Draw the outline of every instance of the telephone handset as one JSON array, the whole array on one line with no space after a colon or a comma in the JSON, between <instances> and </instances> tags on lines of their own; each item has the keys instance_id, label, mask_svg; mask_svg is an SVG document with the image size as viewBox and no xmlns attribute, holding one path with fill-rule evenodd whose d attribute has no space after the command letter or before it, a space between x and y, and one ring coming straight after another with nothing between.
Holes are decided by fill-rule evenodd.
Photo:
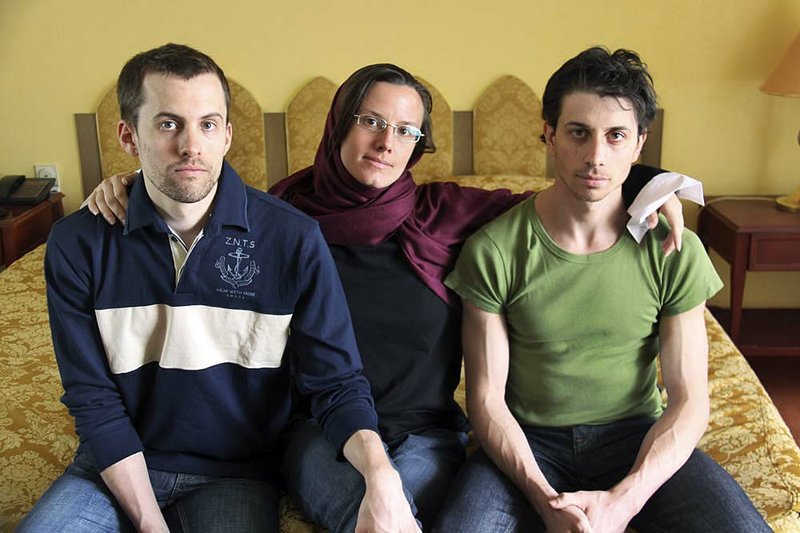
<instances>
[{"instance_id":1,"label":"telephone handset","mask_svg":"<svg viewBox=\"0 0 800 533\"><path fill-rule=\"evenodd\" d=\"M11 204L37 204L45 200L50 193L51 188L55 183L55 179L49 178L27 178L22 175L8 175L0 178L0 203Z\"/></svg>"},{"instance_id":2,"label":"telephone handset","mask_svg":"<svg viewBox=\"0 0 800 533\"><path fill-rule=\"evenodd\" d=\"M8 200L13 192L19 188L25 180L25 176L21 175L8 175L0 179L0 201Z\"/></svg>"}]
</instances>

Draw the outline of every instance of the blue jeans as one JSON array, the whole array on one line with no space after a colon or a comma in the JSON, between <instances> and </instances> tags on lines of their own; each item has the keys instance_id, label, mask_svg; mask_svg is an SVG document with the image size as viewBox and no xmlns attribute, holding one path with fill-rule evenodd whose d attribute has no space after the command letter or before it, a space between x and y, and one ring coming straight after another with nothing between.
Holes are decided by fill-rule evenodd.
<instances>
[{"instance_id":1,"label":"blue jeans","mask_svg":"<svg viewBox=\"0 0 800 533\"><path fill-rule=\"evenodd\" d=\"M365 490L363 477L346 461L337 461L337 452L322 433L316 422L308 420L297 424L293 428L284 461L284 472L290 497L306 517L334 532L352 532L355 528L358 512ZM400 475L407 498L419 522L430 527L452 480L465 458L466 433L438 429L410 435L395 446L386 447L389 458Z\"/></svg>"},{"instance_id":2,"label":"blue jeans","mask_svg":"<svg viewBox=\"0 0 800 533\"><path fill-rule=\"evenodd\" d=\"M735 532L750 533L771 531L741 488L727 472L702 452L695 450L687 461L651 498L629 524L640 533L653 532ZM607 490L620 481L632 467L645 435L655 421L650 418L637 418L607 425L564 428L523 428L538 465L548 481L557 492L572 492L580 490ZM470 457L454 482L435 529L444 532L489 532L546 531L543 522L517 487L497 468L483 451L479 450Z\"/></svg>"},{"instance_id":3,"label":"blue jeans","mask_svg":"<svg viewBox=\"0 0 800 533\"><path fill-rule=\"evenodd\" d=\"M278 532L278 489L261 480L216 477L149 470L150 480L158 503L172 531L225 532ZM16 530L21 533L58 531L81 532L124 532L136 530L103 481L87 453L79 449L73 462L42 496Z\"/></svg>"}]
</instances>

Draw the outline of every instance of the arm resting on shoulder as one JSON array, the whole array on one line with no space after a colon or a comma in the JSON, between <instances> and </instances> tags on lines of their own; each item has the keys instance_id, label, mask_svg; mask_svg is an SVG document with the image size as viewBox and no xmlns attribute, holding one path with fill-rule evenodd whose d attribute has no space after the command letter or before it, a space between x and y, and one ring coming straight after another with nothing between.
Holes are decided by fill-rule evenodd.
<instances>
[{"instance_id":1,"label":"arm resting on shoulder","mask_svg":"<svg viewBox=\"0 0 800 533\"><path fill-rule=\"evenodd\" d=\"M505 400L505 391L509 368L509 346L506 322L503 315L484 311L463 299L463 340L467 389L467 408L472 427L484 451L499 469L518 487L545 522L549 530L590 531L588 520L584 513L573 507L555 510L547 503L558 494L545 478L536 461L534 455L521 427L510 411Z\"/></svg>"},{"instance_id":2,"label":"arm resting on shoulder","mask_svg":"<svg viewBox=\"0 0 800 533\"><path fill-rule=\"evenodd\" d=\"M113 175L101 181L79 207L87 207L93 215L102 215L111 226L118 220L123 224L126 218L128 203L128 194L127 187L133 183L137 176L137 172L126 173Z\"/></svg>"},{"instance_id":3,"label":"arm resting on shoulder","mask_svg":"<svg viewBox=\"0 0 800 533\"><path fill-rule=\"evenodd\" d=\"M119 461L103 470L100 474L103 480L135 527L138 532L167 532L168 528L156 500L150 481L143 453L139 452Z\"/></svg>"},{"instance_id":4,"label":"arm resting on shoulder","mask_svg":"<svg viewBox=\"0 0 800 533\"><path fill-rule=\"evenodd\" d=\"M657 210L664 215L672 230L665 240L662 247L666 257L676 250L680 253L682 242L682 235L684 227L683 207L677 196L673 193L668 201ZM623 197L626 208L630 206L641 191L650 181L662 179L658 176L668 171L661 168L638 164L632 166L628 176L622 187ZM658 212L650 213L647 221L651 230L658 224Z\"/></svg>"},{"instance_id":5,"label":"arm resting on shoulder","mask_svg":"<svg viewBox=\"0 0 800 533\"><path fill-rule=\"evenodd\" d=\"M664 215L671 229L669 234L662 245L665 256L669 256L674 251L681 252L682 242L682 236L684 228L683 205L674 192L667 201L657 211ZM650 229L655 228L658 223L658 217L657 213L653 213L648 218L648 222Z\"/></svg>"}]
</instances>

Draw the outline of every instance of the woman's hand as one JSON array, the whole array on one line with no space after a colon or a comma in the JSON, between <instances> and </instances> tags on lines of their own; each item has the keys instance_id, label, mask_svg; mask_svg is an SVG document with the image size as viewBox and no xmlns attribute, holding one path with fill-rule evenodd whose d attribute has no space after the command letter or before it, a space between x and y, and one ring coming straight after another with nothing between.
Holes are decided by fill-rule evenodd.
<instances>
[{"instance_id":1,"label":"woman's hand","mask_svg":"<svg viewBox=\"0 0 800 533\"><path fill-rule=\"evenodd\" d=\"M658 211L650 214L647 218L647 223L650 230L654 229L658 223L658 212L664 215L671 229L670 233L665 240L662 246L665 256L669 256L675 249L680 253L682 242L682 234L684 227L683 207L677 196L673 193L667 202L660 207Z\"/></svg>"},{"instance_id":2,"label":"woman's hand","mask_svg":"<svg viewBox=\"0 0 800 533\"><path fill-rule=\"evenodd\" d=\"M128 197L127 188L136 178L137 172L117 174L103 180L89 195L82 204L81 207L87 207L95 215L101 214L109 224L113 225L118 220L124 224L126 218L128 202Z\"/></svg>"}]
</instances>

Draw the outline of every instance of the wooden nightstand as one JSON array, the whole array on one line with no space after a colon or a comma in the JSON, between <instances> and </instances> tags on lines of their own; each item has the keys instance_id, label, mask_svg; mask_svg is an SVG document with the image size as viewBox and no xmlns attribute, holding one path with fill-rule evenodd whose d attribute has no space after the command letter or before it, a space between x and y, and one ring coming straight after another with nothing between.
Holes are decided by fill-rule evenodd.
<instances>
[{"instance_id":1,"label":"wooden nightstand","mask_svg":"<svg viewBox=\"0 0 800 533\"><path fill-rule=\"evenodd\" d=\"M782 310L782 319L762 321L757 327L743 327L743 299L746 271L800 271L800 214L779 210L771 197L763 200L741 199L710 200L707 206L700 211L698 222L698 235L707 247L714 248L731 266L731 303L729 332L732 339L746 355L800 355L800 329L795 321L798 314L792 310ZM773 336L783 340L783 344L770 344L771 335L764 329L770 326L780 326L780 321L787 322L792 331L787 334Z\"/></svg>"},{"instance_id":2,"label":"wooden nightstand","mask_svg":"<svg viewBox=\"0 0 800 533\"><path fill-rule=\"evenodd\" d=\"M0 264L9 265L24 254L42 243L46 241L53 223L64 215L62 201L64 195L60 193L54 193L46 200L36 205L18 205L0 204L9 214L0 220Z\"/></svg>"}]
</instances>

